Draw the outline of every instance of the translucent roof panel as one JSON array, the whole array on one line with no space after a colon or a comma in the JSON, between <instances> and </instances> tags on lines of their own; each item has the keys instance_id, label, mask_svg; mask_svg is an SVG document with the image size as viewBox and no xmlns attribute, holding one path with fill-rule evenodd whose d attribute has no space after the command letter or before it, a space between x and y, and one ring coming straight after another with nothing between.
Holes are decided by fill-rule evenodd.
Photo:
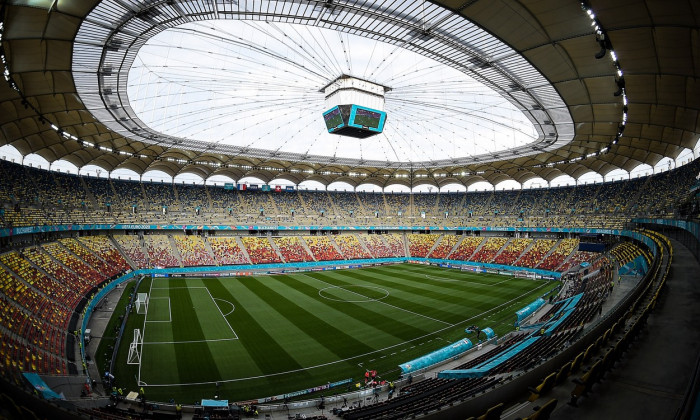
<instances>
[{"instance_id":1,"label":"translucent roof panel","mask_svg":"<svg viewBox=\"0 0 700 420\"><path fill-rule=\"evenodd\" d=\"M402 47L343 32L312 26L278 22L221 20L188 23L162 31L151 38L140 48L128 73L127 89L129 104L138 118L151 129L172 137L246 148L351 159L402 162L424 162L491 154L536 142L539 137L533 123L507 99L464 72ZM323 119L324 95L320 90L341 75L348 75L382 85L390 89L385 95L386 124L383 133L364 139L328 134Z\"/></svg>"}]
</instances>

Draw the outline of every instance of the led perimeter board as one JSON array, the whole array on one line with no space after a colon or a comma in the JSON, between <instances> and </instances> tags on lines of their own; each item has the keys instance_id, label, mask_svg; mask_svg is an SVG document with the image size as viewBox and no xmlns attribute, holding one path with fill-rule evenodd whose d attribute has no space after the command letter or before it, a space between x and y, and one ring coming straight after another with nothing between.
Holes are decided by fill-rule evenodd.
<instances>
[{"instance_id":1,"label":"led perimeter board","mask_svg":"<svg viewBox=\"0 0 700 420\"><path fill-rule=\"evenodd\" d=\"M381 111L353 104L335 106L322 114L329 133L357 138L366 138L382 132L386 119L386 112Z\"/></svg>"}]
</instances>

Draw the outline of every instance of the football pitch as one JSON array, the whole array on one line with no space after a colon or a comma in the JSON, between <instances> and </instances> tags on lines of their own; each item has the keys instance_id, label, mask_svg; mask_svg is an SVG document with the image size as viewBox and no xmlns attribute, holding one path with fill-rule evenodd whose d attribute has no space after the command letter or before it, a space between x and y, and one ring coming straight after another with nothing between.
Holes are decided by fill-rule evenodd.
<instances>
[{"instance_id":1,"label":"football pitch","mask_svg":"<svg viewBox=\"0 0 700 420\"><path fill-rule=\"evenodd\" d=\"M362 381L366 370L377 370L384 379L395 379L399 374L398 365L466 337L475 341L475 337L464 332L467 326L491 327L500 335L512 330L516 311L556 287L560 283L489 274L480 274L420 265L402 264L369 268L232 278L153 278L142 281L139 291L149 294L147 313L140 315L132 311L120 348L115 371L119 385L131 390L143 386L149 399L166 400L173 398L187 404L219 394L220 398L238 401L284 394L351 378L356 382ZM143 336L139 364L127 365L126 360L134 328L140 329ZM345 386L325 393L346 391Z\"/></svg>"}]
</instances>

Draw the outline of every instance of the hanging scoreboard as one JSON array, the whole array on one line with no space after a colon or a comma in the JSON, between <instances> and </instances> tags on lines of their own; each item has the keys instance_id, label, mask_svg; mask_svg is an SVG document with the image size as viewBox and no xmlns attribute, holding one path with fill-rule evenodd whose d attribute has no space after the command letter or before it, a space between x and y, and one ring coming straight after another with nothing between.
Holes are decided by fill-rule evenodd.
<instances>
[{"instance_id":1,"label":"hanging scoreboard","mask_svg":"<svg viewBox=\"0 0 700 420\"><path fill-rule=\"evenodd\" d=\"M352 104L336 106L323 113L324 120L329 133L334 134L358 138L366 138L381 133L383 130L387 115L385 112L370 108Z\"/></svg>"}]
</instances>

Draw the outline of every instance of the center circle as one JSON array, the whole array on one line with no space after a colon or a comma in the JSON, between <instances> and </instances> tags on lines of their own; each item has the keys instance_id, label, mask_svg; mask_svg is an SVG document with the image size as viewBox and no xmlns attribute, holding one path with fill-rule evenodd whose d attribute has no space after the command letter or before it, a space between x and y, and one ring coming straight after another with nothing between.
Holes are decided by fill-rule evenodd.
<instances>
[{"instance_id":1,"label":"center circle","mask_svg":"<svg viewBox=\"0 0 700 420\"><path fill-rule=\"evenodd\" d=\"M319 290L319 296L326 299L334 301L352 303L358 303L378 301L382 300L389 296L389 292L385 289L376 286L354 285L348 285L346 286L331 286Z\"/></svg>"}]
</instances>

